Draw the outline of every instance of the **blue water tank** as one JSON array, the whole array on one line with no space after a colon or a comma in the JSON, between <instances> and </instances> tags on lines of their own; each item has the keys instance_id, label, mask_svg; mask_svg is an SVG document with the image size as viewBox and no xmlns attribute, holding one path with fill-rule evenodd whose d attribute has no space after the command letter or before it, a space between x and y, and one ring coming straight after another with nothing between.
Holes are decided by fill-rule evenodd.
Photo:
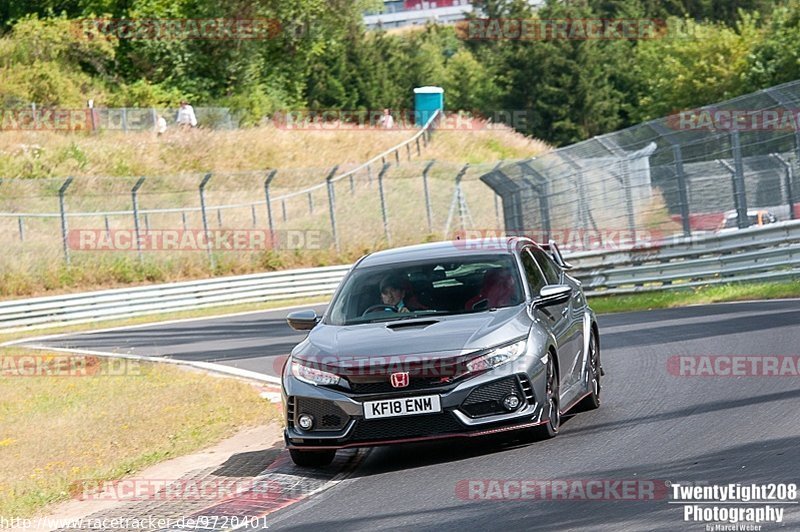
<instances>
[{"instance_id":1,"label":"blue water tank","mask_svg":"<svg viewBox=\"0 0 800 532\"><path fill-rule=\"evenodd\" d=\"M433 114L437 111L444 111L444 90L440 87L430 86L414 88L415 102L415 122L419 127L424 126Z\"/></svg>"}]
</instances>

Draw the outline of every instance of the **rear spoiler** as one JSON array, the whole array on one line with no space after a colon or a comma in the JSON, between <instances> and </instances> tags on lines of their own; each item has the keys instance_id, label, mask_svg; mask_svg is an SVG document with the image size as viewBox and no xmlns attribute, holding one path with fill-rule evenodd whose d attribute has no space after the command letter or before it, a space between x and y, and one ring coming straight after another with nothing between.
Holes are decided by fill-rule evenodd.
<instances>
[{"instance_id":1,"label":"rear spoiler","mask_svg":"<svg viewBox=\"0 0 800 532\"><path fill-rule=\"evenodd\" d=\"M551 239L547 244L541 244L540 246L551 255L553 259L558 265L558 266L564 270L569 270L573 268L571 264L565 261L555 241Z\"/></svg>"}]
</instances>

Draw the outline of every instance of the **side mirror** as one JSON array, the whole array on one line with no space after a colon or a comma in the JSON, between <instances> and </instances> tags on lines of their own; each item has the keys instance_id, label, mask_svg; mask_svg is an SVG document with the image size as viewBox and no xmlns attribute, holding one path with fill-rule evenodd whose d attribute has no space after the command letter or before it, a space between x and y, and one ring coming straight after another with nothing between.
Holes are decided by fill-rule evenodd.
<instances>
[{"instance_id":1,"label":"side mirror","mask_svg":"<svg viewBox=\"0 0 800 532\"><path fill-rule=\"evenodd\" d=\"M291 312L287 317L287 324L293 329L299 331L305 331L313 329L320 319L312 308L307 310L303 310Z\"/></svg>"},{"instance_id":2,"label":"side mirror","mask_svg":"<svg viewBox=\"0 0 800 532\"><path fill-rule=\"evenodd\" d=\"M531 306L541 308L562 303L567 302L571 296L572 292L572 287L565 284L561 284L557 285L548 285L543 287L540 292L539 296L534 298Z\"/></svg>"}]
</instances>

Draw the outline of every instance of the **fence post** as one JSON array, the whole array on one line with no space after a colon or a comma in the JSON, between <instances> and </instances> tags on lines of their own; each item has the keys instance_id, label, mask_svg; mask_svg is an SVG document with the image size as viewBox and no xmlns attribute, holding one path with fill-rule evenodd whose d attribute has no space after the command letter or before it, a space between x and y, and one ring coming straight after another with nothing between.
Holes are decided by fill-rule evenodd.
<instances>
[{"instance_id":1,"label":"fence post","mask_svg":"<svg viewBox=\"0 0 800 532\"><path fill-rule=\"evenodd\" d=\"M287 215L286 200L282 198L281 202L282 212L282 221L286 223L288 218Z\"/></svg>"},{"instance_id":2,"label":"fence post","mask_svg":"<svg viewBox=\"0 0 800 532\"><path fill-rule=\"evenodd\" d=\"M630 165L630 160L628 154L613 140L609 137L597 136L593 138L599 143L608 151L620 159L621 172L621 176L616 176L622 187L625 199L628 227L629 231L634 237L634 245L636 242L636 237L637 233L636 229L635 210L631 188ZM582 170L577 163L573 165L578 171L581 178L581 187L585 185L583 178ZM588 202L585 197L584 191L584 201ZM611 172L613 176L617 173ZM590 210L587 204L587 210Z\"/></svg>"},{"instance_id":3,"label":"fence post","mask_svg":"<svg viewBox=\"0 0 800 532\"><path fill-rule=\"evenodd\" d=\"M383 184L383 180L384 176L390 167L392 165L388 164L384 164L378 176L378 181L380 198L382 217L385 237L388 244L391 244L391 237L389 228L387 208L385 198L385 194Z\"/></svg>"},{"instance_id":4,"label":"fence post","mask_svg":"<svg viewBox=\"0 0 800 532\"><path fill-rule=\"evenodd\" d=\"M450 231L451 223L456 212L456 210L460 219L460 226L462 233L465 229L464 221L468 213L466 207L465 200L461 186L462 179L469 168L469 163L466 163L455 177L455 188L453 197L451 203L444 233L446 238Z\"/></svg>"},{"instance_id":5,"label":"fence post","mask_svg":"<svg viewBox=\"0 0 800 532\"><path fill-rule=\"evenodd\" d=\"M741 196L739 190L739 184L736 175L736 168L724 160L717 160L716 162L724 167L730 174L732 181L733 197L735 205L735 209L737 212L737 227L742 228L749 226L749 221L745 215L743 219L739 217L741 211L740 206ZM746 204L745 206L745 212L746 214ZM742 226L743 221L745 225Z\"/></svg>"},{"instance_id":6,"label":"fence post","mask_svg":"<svg viewBox=\"0 0 800 532\"><path fill-rule=\"evenodd\" d=\"M749 221L747 215L747 203L745 183L740 141L738 130L734 128L731 132L731 139L734 162L734 176L733 174L735 200L737 215L737 226L740 228L745 228L749 226Z\"/></svg>"},{"instance_id":7,"label":"fence post","mask_svg":"<svg viewBox=\"0 0 800 532\"><path fill-rule=\"evenodd\" d=\"M549 181L545 176L528 162L522 162L519 166L525 171L522 179L537 193L541 222L542 241L548 241L552 236L552 230L550 214L549 195ZM529 173L535 181L530 180L524 176ZM498 166L495 171L501 172Z\"/></svg>"},{"instance_id":8,"label":"fence post","mask_svg":"<svg viewBox=\"0 0 800 532\"><path fill-rule=\"evenodd\" d=\"M141 245L139 216L138 195L138 191L144 183L146 178L142 175L137 181L131 190L134 221L134 227L136 244L139 260L143 260ZM185 212L184 214L184 230L185 228Z\"/></svg>"},{"instance_id":9,"label":"fence post","mask_svg":"<svg viewBox=\"0 0 800 532\"><path fill-rule=\"evenodd\" d=\"M332 181L338 168L337 164L330 172L326 178L326 183L329 202L329 212L333 238L336 251L339 252L340 248L336 224L335 209L335 195L334 186Z\"/></svg>"},{"instance_id":10,"label":"fence post","mask_svg":"<svg viewBox=\"0 0 800 532\"><path fill-rule=\"evenodd\" d=\"M71 259L69 251L68 236L68 226L65 205L65 194L67 189L73 181L73 177L69 176L59 189L59 205L61 222L62 238L63 249L65 261L68 266L71 264Z\"/></svg>"},{"instance_id":11,"label":"fence post","mask_svg":"<svg viewBox=\"0 0 800 532\"><path fill-rule=\"evenodd\" d=\"M127 109L127 108L122 107L122 116L121 114L122 121L122 127L124 132L127 133L128 131Z\"/></svg>"},{"instance_id":12,"label":"fence post","mask_svg":"<svg viewBox=\"0 0 800 532\"><path fill-rule=\"evenodd\" d=\"M570 157L562 152L558 155L569 164L574 170L575 179L570 179L576 187L578 198L578 202L577 221L583 233L582 237L582 241L585 246L588 242L585 232L587 228L587 222L592 225L595 231L600 235L599 230L591 214L585 191L585 180L581 166ZM629 209L628 214L628 220L631 230L635 234L635 226L633 225L633 214ZM623 179L615 176L626 189L626 202L630 205L627 200L630 192ZM601 246L603 244L602 237L600 239Z\"/></svg>"},{"instance_id":13,"label":"fence post","mask_svg":"<svg viewBox=\"0 0 800 532\"><path fill-rule=\"evenodd\" d=\"M419 135L416 139L416 143L417 155L420 156L421 156L420 142Z\"/></svg>"},{"instance_id":14,"label":"fence post","mask_svg":"<svg viewBox=\"0 0 800 532\"><path fill-rule=\"evenodd\" d=\"M367 167L368 185L371 187L373 179L372 176L371 164L368 164Z\"/></svg>"},{"instance_id":15,"label":"fence post","mask_svg":"<svg viewBox=\"0 0 800 532\"><path fill-rule=\"evenodd\" d=\"M106 231L107 236L111 237L110 236L110 224L108 215L105 215L104 218L104 223Z\"/></svg>"},{"instance_id":16,"label":"fence post","mask_svg":"<svg viewBox=\"0 0 800 532\"><path fill-rule=\"evenodd\" d=\"M24 221L23 217L19 216L21 217L18 217L18 225L20 241L24 242L25 238Z\"/></svg>"},{"instance_id":17,"label":"fence post","mask_svg":"<svg viewBox=\"0 0 800 532\"><path fill-rule=\"evenodd\" d=\"M148 231L150 230L149 215L150 214L145 213L144 217L145 223L145 230Z\"/></svg>"},{"instance_id":18,"label":"fence post","mask_svg":"<svg viewBox=\"0 0 800 532\"><path fill-rule=\"evenodd\" d=\"M207 173L202 180L199 186L199 190L201 209L201 214L204 232L207 243L207 252L211 269L215 270L215 260L212 249L212 244L208 224L205 197L205 188L208 182L212 178L212 173Z\"/></svg>"},{"instance_id":19,"label":"fence post","mask_svg":"<svg viewBox=\"0 0 800 532\"><path fill-rule=\"evenodd\" d=\"M355 195L354 175L354 172L351 172L349 176L349 180L351 195Z\"/></svg>"},{"instance_id":20,"label":"fence post","mask_svg":"<svg viewBox=\"0 0 800 532\"><path fill-rule=\"evenodd\" d=\"M408 161L412 160L411 159L411 155L410 144L406 144L407 158Z\"/></svg>"},{"instance_id":21,"label":"fence post","mask_svg":"<svg viewBox=\"0 0 800 532\"><path fill-rule=\"evenodd\" d=\"M496 230L500 230L501 223L500 218L500 199L498 194L493 188L494 211L495 209ZM493 168L492 172L496 172L504 165L502 160L496 164L497 165Z\"/></svg>"},{"instance_id":22,"label":"fence post","mask_svg":"<svg viewBox=\"0 0 800 532\"><path fill-rule=\"evenodd\" d=\"M185 232L187 229L187 221L186 212L182 210L181 214L183 229Z\"/></svg>"},{"instance_id":23,"label":"fence post","mask_svg":"<svg viewBox=\"0 0 800 532\"><path fill-rule=\"evenodd\" d=\"M270 195L270 185L276 174L277 174L277 170L270 171L265 180L264 185L265 197L267 214L269 233L270 231L270 239L274 239L274 227ZM284 213L284 220L285 218L285 211Z\"/></svg>"},{"instance_id":24,"label":"fence post","mask_svg":"<svg viewBox=\"0 0 800 532\"><path fill-rule=\"evenodd\" d=\"M395 153L396 165L399 166L400 164L400 162L399 149L396 149L394 153Z\"/></svg>"},{"instance_id":25,"label":"fence post","mask_svg":"<svg viewBox=\"0 0 800 532\"><path fill-rule=\"evenodd\" d=\"M314 204L313 199L312 192L308 192L307 197L308 195L309 214L312 215L314 214Z\"/></svg>"},{"instance_id":26,"label":"fence post","mask_svg":"<svg viewBox=\"0 0 800 532\"><path fill-rule=\"evenodd\" d=\"M784 176L785 182L786 201L789 208L789 215L792 220L796 219L794 208L794 198L792 180L793 182L793 170L792 165L779 154L774 152L771 156L784 166L785 172Z\"/></svg>"},{"instance_id":27,"label":"fence post","mask_svg":"<svg viewBox=\"0 0 800 532\"><path fill-rule=\"evenodd\" d=\"M422 174L423 182L424 195L426 210L428 229L428 233L433 233L432 224L432 208L429 191L428 178L428 174L431 168L435 164L436 160L431 160L425 167Z\"/></svg>"},{"instance_id":28,"label":"fence post","mask_svg":"<svg viewBox=\"0 0 800 532\"><path fill-rule=\"evenodd\" d=\"M691 233L690 212L688 190L683 164L681 146L678 144L673 144L672 148L673 152L676 172L683 231L685 236L690 237Z\"/></svg>"},{"instance_id":29,"label":"fence post","mask_svg":"<svg viewBox=\"0 0 800 532\"><path fill-rule=\"evenodd\" d=\"M218 227L221 228L223 224L221 209L219 207L217 210L217 215Z\"/></svg>"},{"instance_id":30,"label":"fence post","mask_svg":"<svg viewBox=\"0 0 800 532\"><path fill-rule=\"evenodd\" d=\"M257 228L257 219L255 205L251 205L251 210L252 224L253 228Z\"/></svg>"}]
</instances>

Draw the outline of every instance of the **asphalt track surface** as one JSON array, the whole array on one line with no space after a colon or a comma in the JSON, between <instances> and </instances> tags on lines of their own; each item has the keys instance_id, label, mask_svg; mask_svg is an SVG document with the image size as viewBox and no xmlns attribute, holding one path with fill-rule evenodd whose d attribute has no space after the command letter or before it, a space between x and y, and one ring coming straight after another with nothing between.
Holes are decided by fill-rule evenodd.
<instances>
[{"instance_id":1,"label":"asphalt track surface","mask_svg":"<svg viewBox=\"0 0 800 532\"><path fill-rule=\"evenodd\" d=\"M795 376L693 377L675 375L668 370L669 357L701 355L800 355L800 300L726 304L600 316L601 354L605 371L601 409L568 417L556 439L529 444L497 438L378 448L369 453L347 480L305 501L268 516L269 530L706 530L704 522L684 522L683 505L672 503L669 492L654 500L474 500L457 488L470 480L629 480L716 485L741 484L797 483L800 479L800 378ZM133 331L71 336L49 344L98 350L130 349L141 354L166 354L270 372L275 355L285 354L299 337L288 330L278 312L144 328ZM800 505L772 505L784 509L783 525L764 524L763 530L800 530Z\"/></svg>"},{"instance_id":2,"label":"asphalt track surface","mask_svg":"<svg viewBox=\"0 0 800 532\"><path fill-rule=\"evenodd\" d=\"M34 343L54 347L170 358L180 360L210 362L279 377L282 359L305 335L292 330L286 323L287 310L275 310L228 317L181 321L150 326L71 335ZM311 305L320 313L324 311L325 305Z\"/></svg>"}]
</instances>

